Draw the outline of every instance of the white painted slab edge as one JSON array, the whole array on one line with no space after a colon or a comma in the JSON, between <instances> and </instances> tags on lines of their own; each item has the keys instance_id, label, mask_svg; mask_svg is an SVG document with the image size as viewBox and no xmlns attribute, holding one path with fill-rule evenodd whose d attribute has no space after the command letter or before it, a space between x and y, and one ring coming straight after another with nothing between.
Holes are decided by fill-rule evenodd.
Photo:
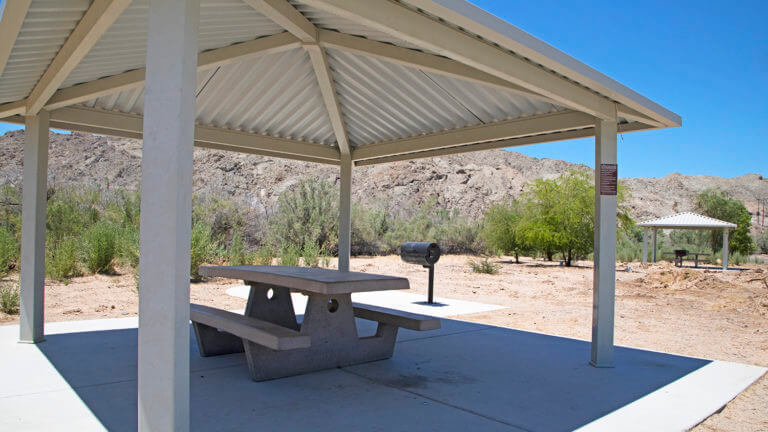
<instances>
[{"instance_id":1,"label":"white painted slab edge","mask_svg":"<svg viewBox=\"0 0 768 432\"><path fill-rule=\"evenodd\" d=\"M720 361L713 361L705 366L623 407L578 429L579 432L613 431L685 431L698 424L729 402L763 375L768 369L763 367Z\"/></svg>"}]
</instances>

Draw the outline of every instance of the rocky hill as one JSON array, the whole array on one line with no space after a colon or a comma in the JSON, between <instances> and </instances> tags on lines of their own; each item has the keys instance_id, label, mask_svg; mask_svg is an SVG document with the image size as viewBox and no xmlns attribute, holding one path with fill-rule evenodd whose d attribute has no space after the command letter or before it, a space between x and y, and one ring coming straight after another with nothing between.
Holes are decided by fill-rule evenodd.
<instances>
[{"instance_id":1,"label":"rocky hill","mask_svg":"<svg viewBox=\"0 0 768 432\"><path fill-rule=\"evenodd\" d=\"M353 183L353 191L356 202L378 202L396 209L415 205L434 198L440 206L459 210L467 215L476 216L492 203L519 195L528 181L539 177L552 178L569 169L582 166L559 160L534 158L512 151L497 150L356 168ZM331 166L196 148L194 183L197 192L229 195L256 208L271 208L281 193L303 177L319 177L334 182L338 181L338 169ZM69 134L52 133L49 160L49 185L81 184L105 187L137 188L140 180L141 141L77 133ZM747 174L740 177L687 176L674 173L661 178L622 178L631 192L629 206L637 220L693 210L695 195L706 188L719 187L733 197L743 201L751 212L757 213L757 198L768 197L768 180L757 174ZM0 182L20 183L24 131L13 131L0 136Z\"/></svg>"}]
</instances>

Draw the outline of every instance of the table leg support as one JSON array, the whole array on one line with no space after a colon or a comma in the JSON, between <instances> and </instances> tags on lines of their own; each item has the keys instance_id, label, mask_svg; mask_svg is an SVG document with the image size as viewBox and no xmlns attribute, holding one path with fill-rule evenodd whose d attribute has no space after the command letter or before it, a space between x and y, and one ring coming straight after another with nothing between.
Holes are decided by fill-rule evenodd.
<instances>
[{"instance_id":1,"label":"table leg support","mask_svg":"<svg viewBox=\"0 0 768 432\"><path fill-rule=\"evenodd\" d=\"M193 327L200 355L204 357L222 355L236 353L244 352L243 339L228 333L219 331L218 329L202 324L193 322Z\"/></svg>"}]
</instances>

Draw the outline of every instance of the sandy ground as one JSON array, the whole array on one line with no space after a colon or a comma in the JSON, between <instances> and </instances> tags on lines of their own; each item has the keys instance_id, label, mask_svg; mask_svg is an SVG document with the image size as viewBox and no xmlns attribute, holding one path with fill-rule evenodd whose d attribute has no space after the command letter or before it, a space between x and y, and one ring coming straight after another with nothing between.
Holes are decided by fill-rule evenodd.
<instances>
[{"instance_id":1,"label":"sandy ground","mask_svg":"<svg viewBox=\"0 0 768 432\"><path fill-rule=\"evenodd\" d=\"M714 268L708 269L677 268L668 263L617 265L616 344L704 358L768 366L768 265L742 265L743 270L724 273ZM592 272L591 262L579 262L571 269L554 263L524 259L519 265L506 258L492 260L501 266L497 275L474 274L467 264L468 256L444 256L436 267L436 296L504 305L509 307L492 312L461 316L465 320L588 340L591 332ZM46 288L46 321L93 319L136 315L138 307L137 290L131 274L113 276L90 276L73 279L68 285L48 281ZM721 410L696 427L693 431L768 431L768 377L765 376ZM398 256L353 258L352 269L358 271L405 276L409 278L412 292L426 293L426 271L420 267L403 263ZM244 308L244 300L227 296L225 290L241 281L218 279L191 285L191 301L231 309ZM0 314L0 324L16 323L19 317Z\"/></svg>"}]
</instances>

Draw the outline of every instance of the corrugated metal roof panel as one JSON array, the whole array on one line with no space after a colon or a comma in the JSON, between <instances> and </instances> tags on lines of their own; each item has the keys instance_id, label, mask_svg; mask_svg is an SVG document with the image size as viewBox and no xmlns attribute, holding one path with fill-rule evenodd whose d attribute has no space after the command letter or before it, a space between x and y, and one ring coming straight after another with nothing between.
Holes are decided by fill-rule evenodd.
<instances>
[{"instance_id":1,"label":"corrugated metal roof panel","mask_svg":"<svg viewBox=\"0 0 768 432\"><path fill-rule=\"evenodd\" d=\"M689 212L684 212L651 220L637 224L638 226L645 227L670 228L690 228L694 229L719 228L730 228L734 229L738 226L732 223L705 216Z\"/></svg>"},{"instance_id":2,"label":"corrugated metal roof panel","mask_svg":"<svg viewBox=\"0 0 768 432\"><path fill-rule=\"evenodd\" d=\"M91 0L34 0L31 4L7 63L5 69L0 77L0 103L18 100L27 96L33 88L90 5Z\"/></svg>"},{"instance_id":3,"label":"corrugated metal roof panel","mask_svg":"<svg viewBox=\"0 0 768 432\"><path fill-rule=\"evenodd\" d=\"M274 54L198 72L197 87L197 109L196 120L198 124L324 144L335 145L335 138L321 94L308 56L302 48ZM138 114L143 114L144 87L142 86L82 103L89 107Z\"/></svg>"},{"instance_id":4,"label":"corrugated metal roof panel","mask_svg":"<svg viewBox=\"0 0 768 432\"><path fill-rule=\"evenodd\" d=\"M215 73L198 97L198 123L241 130L267 135L321 143L330 145L336 142L311 63L307 54L302 48L275 54L223 66Z\"/></svg>"},{"instance_id":5,"label":"corrugated metal roof panel","mask_svg":"<svg viewBox=\"0 0 768 432\"><path fill-rule=\"evenodd\" d=\"M382 61L373 58L330 49L328 53L329 62L332 69L351 142L356 146L368 144L521 117L558 111L559 107L500 89Z\"/></svg>"},{"instance_id":6,"label":"corrugated metal roof panel","mask_svg":"<svg viewBox=\"0 0 768 432\"><path fill-rule=\"evenodd\" d=\"M77 84L139 68L145 66L148 10L148 0L134 0L131 4L99 41L67 79L61 87L67 87ZM249 6L241 0L205 0L201 2L198 46L200 51L216 48L265 36L282 32L281 28Z\"/></svg>"}]
</instances>

